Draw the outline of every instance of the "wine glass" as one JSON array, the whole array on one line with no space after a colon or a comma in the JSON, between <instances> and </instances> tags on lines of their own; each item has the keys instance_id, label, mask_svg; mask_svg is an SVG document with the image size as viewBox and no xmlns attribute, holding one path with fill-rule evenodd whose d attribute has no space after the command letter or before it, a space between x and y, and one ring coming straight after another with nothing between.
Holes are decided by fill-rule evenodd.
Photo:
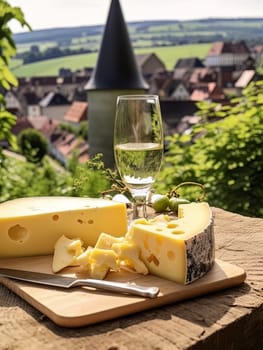
<instances>
[{"instance_id":1,"label":"wine glass","mask_svg":"<svg viewBox=\"0 0 263 350\"><path fill-rule=\"evenodd\" d=\"M159 172L163 156L163 136L162 119L158 95L124 95L117 97L115 122L114 131L114 156L117 169L122 180L131 193L133 200L133 219L140 217L147 217L146 203L148 194Z\"/></svg>"}]
</instances>

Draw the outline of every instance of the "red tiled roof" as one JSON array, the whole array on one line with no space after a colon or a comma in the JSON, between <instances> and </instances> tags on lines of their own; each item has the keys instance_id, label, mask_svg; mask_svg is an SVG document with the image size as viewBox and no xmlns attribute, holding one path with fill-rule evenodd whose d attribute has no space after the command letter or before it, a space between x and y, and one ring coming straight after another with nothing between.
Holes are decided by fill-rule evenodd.
<instances>
[{"instance_id":1,"label":"red tiled roof","mask_svg":"<svg viewBox=\"0 0 263 350\"><path fill-rule=\"evenodd\" d=\"M218 91L216 91L217 87L216 83L215 82L211 82L195 89L194 89L191 95L190 99L194 101L198 101L205 100L209 98L215 93L215 96L213 96L214 98L222 94Z\"/></svg>"},{"instance_id":2,"label":"red tiled roof","mask_svg":"<svg viewBox=\"0 0 263 350\"><path fill-rule=\"evenodd\" d=\"M254 52L258 54L262 53L263 51L263 45L256 45L252 48L252 52Z\"/></svg>"},{"instance_id":3,"label":"red tiled roof","mask_svg":"<svg viewBox=\"0 0 263 350\"><path fill-rule=\"evenodd\" d=\"M29 116L27 118L32 125L32 127L41 132L45 137L49 138L59 124L59 121L52 119L46 116Z\"/></svg>"},{"instance_id":4,"label":"red tiled roof","mask_svg":"<svg viewBox=\"0 0 263 350\"><path fill-rule=\"evenodd\" d=\"M40 116L34 117L31 116L27 117L23 117L17 118L17 120L16 125L12 128L12 132L16 135L18 135L22 130L27 129L33 129L37 130L42 133L45 137L50 138L51 135L55 130L59 124L59 121L50 118L45 116Z\"/></svg>"},{"instance_id":5,"label":"red tiled roof","mask_svg":"<svg viewBox=\"0 0 263 350\"><path fill-rule=\"evenodd\" d=\"M239 88L243 88L247 86L253 78L255 74L255 71L253 70L245 70L241 75L237 81L236 80L235 87Z\"/></svg>"},{"instance_id":6,"label":"red tiled roof","mask_svg":"<svg viewBox=\"0 0 263 350\"><path fill-rule=\"evenodd\" d=\"M231 53L238 54L249 53L249 50L245 43L242 41L238 41L240 42L216 42L213 44L212 45L209 51L208 56L216 56L225 53Z\"/></svg>"},{"instance_id":7,"label":"red tiled roof","mask_svg":"<svg viewBox=\"0 0 263 350\"><path fill-rule=\"evenodd\" d=\"M50 119L49 117L43 116L30 116L26 117L22 117L18 118L17 119L16 125L12 128L12 132L16 135L18 135L22 130L30 128L37 130L42 133L45 137L49 138L56 128L58 126L59 122L55 120Z\"/></svg>"},{"instance_id":8,"label":"red tiled roof","mask_svg":"<svg viewBox=\"0 0 263 350\"><path fill-rule=\"evenodd\" d=\"M208 91L206 91L199 89L195 89L192 93L190 97L191 100L194 101L202 101L208 99L209 97Z\"/></svg>"},{"instance_id":9,"label":"red tiled roof","mask_svg":"<svg viewBox=\"0 0 263 350\"><path fill-rule=\"evenodd\" d=\"M50 137L53 133L59 124L59 121L54 119L47 118L46 122L43 126L41 130L41 131L46 137Z\"/></svg>"},{"instance_id":10,"label":"red tiled roof","mask_svg":"<svg viewBox=\"0 0 263 350\"><path fill-rule=\"evenodd\" d=\"M49 118L45 116L28 116L27 118L35 129L39 130L43 130L42 129L47 122L47 121Z\"/></svg>"},{"instance_id":11,"label":"red tiled roof","mask_svg":"<svg viewBox=\"0 0 263 350\"><path fill-rule=\"evenodd\" d=\"M87 102L75 101L74 101L69 108L64 117L65 120L68 121L77 123L87 120L87 116L88 104Z\"/></svg>"},{"instance_id":12,"label":"red tiled roof","mask_svg":"<svg viewBox=\"0 0 263 350\"><path fill-rule=\"evenodd\" d=\"M211 93L215 90L216 86L217 86L215 82L211 82L209 83L208 84L208 89L209 93Z\"/></svg>"},{"instance_id":13,"label":"red tiled roof","mask_svg":"<svg viewBox=\"0 0 263 350\"><path fill-rule=\"evenodd\" d=\"M75 139L75 135L70 133L67 133L66 131L62 133L60 137L56 139L57 140L53 142L56 147L58 148L59 147L63 147L61 146L66 145L70 143Z\"/></svg>"},{"instance_id":14,"label":"red tiled roof","mask_svg":"<svg viewBox=\"0 0 263 350\"><path fill-rule=\"evenodd\" d=\"M66 158L70 158L73 154L74 151L77 151L78 160L82 162L86 161L89 159L88 152L89 147L86 141L83 140L78 138L73 134L67 134L65 133L54 143L59 152Z\"/></svg>"},{"instance_id":15,"label":"red tiled roof","mask_svg":"<svg viewBox=\"0 0 263 350\"><path fill-rule=\"evenodd\" d=\"M83 146L79 148L79 152L78 159L80 163L83 163L89 160L89 153L88 155L89 145L86 143L82 145Z\"/></svg>"}]
</instances>

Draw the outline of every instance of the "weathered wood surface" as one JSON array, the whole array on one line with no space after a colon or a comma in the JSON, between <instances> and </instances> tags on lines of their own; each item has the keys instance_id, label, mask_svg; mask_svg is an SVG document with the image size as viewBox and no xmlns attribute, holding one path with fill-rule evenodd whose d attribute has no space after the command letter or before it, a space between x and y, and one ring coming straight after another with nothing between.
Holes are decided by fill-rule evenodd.
<instances>
[{"instance_id":1,"label":"weathered wood surface","mask_svg":"<svg viewBox=\"0 0 263 350\"><path fill-rule=\"evenodd\" d=\"M247 278L244 284L224 291L152 310L87 327L71 329L62 328L56 325L10 291L5 286L0 286L0 350L62 349L125 350L129 349L144 350L152 349L156 350L183 349L221 349L240 350L263 349L263 219L249 218L215 208L216 257L240 266L246 270Z\"/></svg>"}]
</instances>

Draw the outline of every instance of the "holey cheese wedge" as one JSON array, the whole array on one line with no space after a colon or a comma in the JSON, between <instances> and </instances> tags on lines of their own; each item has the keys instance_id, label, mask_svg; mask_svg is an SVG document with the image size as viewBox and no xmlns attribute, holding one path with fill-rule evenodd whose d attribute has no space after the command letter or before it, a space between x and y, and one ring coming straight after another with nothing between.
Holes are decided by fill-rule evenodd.
<instances>
[{"instance_id":1,"label":"holey cheese wedge","mask_svg":"<svg viewBox=\"0 0 263 350\"><path fill-rule=\"evenodd\" d=\"M53 253L56 241L63 235L70 239L74 238L81 239L85 246L94 246L101 232L106 232L115 236L124 236L127 230L127 217L125 204L119 203L104 199L97 199L73 197L32 197L30 198L22 198L8 201L0 204L0 257L17 257L37 255L44 255Z\"/></svg>"},{"instance_id":2,"label":"holey cheese wedge","mask_svg":"<svg viewBox=\"0 0 263 350\"><path fill-rule=\"evenodd\" d=\"M182 284L188 284L201 277L212 268L214 260L214 244L213 221L211 209L206 202L198 203L183 204L179 206L178 219L172 219L166 215L161 215L152 220L138 219L132 225L126 237L136 243L140 248L141 254L141 258L151 273L160 277Z\"/></svg>"}]
</instances>

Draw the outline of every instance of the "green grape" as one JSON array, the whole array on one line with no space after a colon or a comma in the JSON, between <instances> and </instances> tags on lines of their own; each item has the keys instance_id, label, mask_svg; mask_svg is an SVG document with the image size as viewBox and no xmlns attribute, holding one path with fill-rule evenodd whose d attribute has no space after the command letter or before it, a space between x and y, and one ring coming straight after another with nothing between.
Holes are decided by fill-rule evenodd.
<instances>
[{"instance_id":1,"label":"green grape","mask_svg":"<svg viewBox=\"0 0 263 350\"><path fill-rule=\"evenodd\" d=\"M169 204L169 198L165 195L154 195L152 199L152 205L153 209L157 212L162 212L166 210L168 208Z\"/></svg>"}]
</instances>

